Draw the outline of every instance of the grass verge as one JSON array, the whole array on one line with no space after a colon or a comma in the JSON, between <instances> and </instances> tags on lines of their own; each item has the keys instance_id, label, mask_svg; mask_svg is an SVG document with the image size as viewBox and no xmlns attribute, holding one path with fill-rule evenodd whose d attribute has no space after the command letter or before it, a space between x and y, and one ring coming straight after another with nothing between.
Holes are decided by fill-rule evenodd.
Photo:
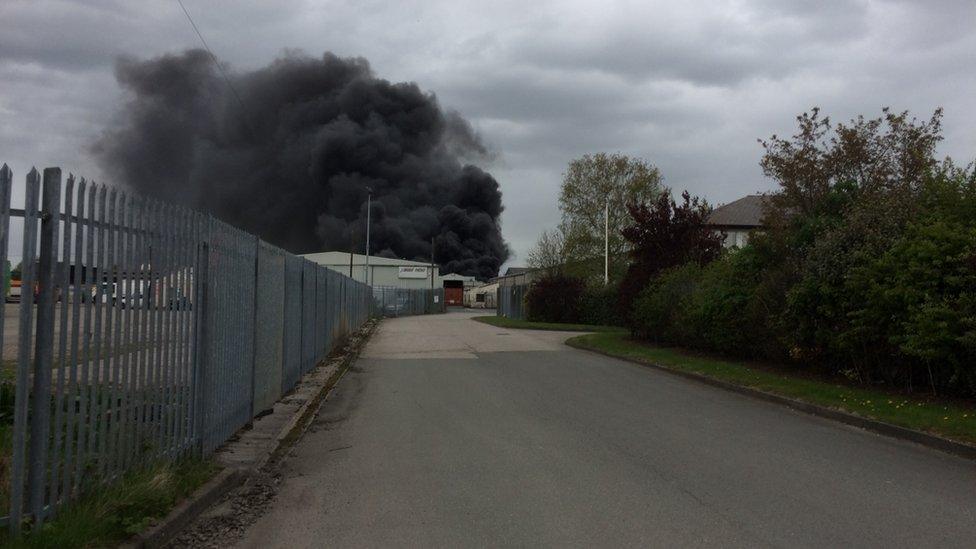
<instances>
[{"instance_id":1,"label":"grass verge","mask_svg":"<svg viewBox=\"0 0 976 549\"><path fill-rule=\"evenodd\" d=\"M26 532L17 538L11 539L5 527L0 534L0 546L16 548L58 548L115 546L148 527L164 516L179 502L212 477L220 469L212 460L185 459L175 463L161 463L145 469L127 474L121 481L93 491L62 509L55 519L43 524L39 530Z\"/></svg>"},{"instance_id":2,"label":"grass verge","mask_svg":"<svg viewBox=\"0 0 976 549\"><path fill-rule=\"evenodd\" d=\"M480 316L478 317L473 317L474 320L497 327L515 329L529 329L559 331L613 332L623 332L627 329L619 327L595 325L536 322L528 321L496 316Z\"/></svg>"},{"instance_id":3,"label":"grass verge","mask_svg":"<svg viewBox=\"0 0 976 549\"><path fill-rule=\"evenodd\" d=\"M948 402L922 396L908 396L898 393L791 375L785 371L776 371L746 362L725 360L702 356L677 349L655 347L631 339L626 332L588 334L574 337L567 341L570 346L597 351L613 356L647 364L652 364L670 369L694 373L741 386L747 387L919 431L926 432L967 443L976 443L976 406L966 403Z\"/></svg>"}]
</instances>

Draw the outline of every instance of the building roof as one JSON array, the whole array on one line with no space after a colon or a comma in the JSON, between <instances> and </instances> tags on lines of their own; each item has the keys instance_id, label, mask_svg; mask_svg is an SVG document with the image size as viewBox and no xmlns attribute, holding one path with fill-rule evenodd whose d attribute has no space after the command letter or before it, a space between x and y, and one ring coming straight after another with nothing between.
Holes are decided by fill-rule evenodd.
<instances>
[{"instance_id":1,"label":"building roof","mask_svg":"<svg viewBox=\"0 0 976 549\"><path fill-rule=\"evenodd\" d=\"M707 220L707 225L726 227L744 227L753 228L762 226L763 208L765 198L761 195L749 195L719 207L712 211Z\"/></svg>"},{"instance_id":2,"label":"building roof","mask_svg":"<svg viewBox=\"0 0 976 549\"><path fill-rule=\"evenodd\" d=\"M328 251L315 253L305 254L301 256L321 265L349 265L350 259L350 253L341 251ZM429 267L431 263L392 258L388 258L377 256L369 255L369 265L386 266L420 266ZM352 254L353 265L364 266L366 256L363 254Z\"/></svg>"},{"instance_id":3,"label":"building roof","mask_svg":"<svg viewBox=\"0 0 976 549\"><path fill-rule=\"evenodd\" d=\"M488 292L496 290L499 285L497 281L495 282L490 282L486 283L476 286L469 287L464 290L467 292L480 293L484 292Z\"/></svg>"},{"instance_id":4,"label":"building roof","mask_svg":"<svg viewBox=\"0 0 976 549\"><path fill-rule=\"evenodd\" d=\"M489 283L499 282L500 284L505 283L510 283L513 281L522 281L527 283L530 282L533 275L539 269L522 267L511 267L506 270L505 274L494 277L488 280Z\"/></svg>"},{"instance_id":5,"label":"building roof","mask_svg":"<svg viewBox=\"0 0 976 549\"><path fill-rule=\"evenodd\" d=\"M451 273L440 276L442 280L451 280L458 281L469 282L473 283L478 282L474 276L467 276L454 273Z\"/></svg>"}]
</instances>

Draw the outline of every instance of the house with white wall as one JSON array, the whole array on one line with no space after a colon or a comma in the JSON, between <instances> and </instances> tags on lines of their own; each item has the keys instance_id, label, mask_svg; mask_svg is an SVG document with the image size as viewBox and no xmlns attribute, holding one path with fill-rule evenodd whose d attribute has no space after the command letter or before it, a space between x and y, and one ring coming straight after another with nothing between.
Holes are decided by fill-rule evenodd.
<instances>
[{"instance_id":1,"label":"house with white wall","mask_svg":"<svg viewBox=\"0 0 976 549\"><path fill-rule=\"evenodd\" d=\"M765 199L763 195L749 195L716 208L712 211L707 220L707 225L718 231L724 232L725 236L723 244L726 248L745 246L752 232L763 227L763 208Z\"/></svg>"}]
</instances>

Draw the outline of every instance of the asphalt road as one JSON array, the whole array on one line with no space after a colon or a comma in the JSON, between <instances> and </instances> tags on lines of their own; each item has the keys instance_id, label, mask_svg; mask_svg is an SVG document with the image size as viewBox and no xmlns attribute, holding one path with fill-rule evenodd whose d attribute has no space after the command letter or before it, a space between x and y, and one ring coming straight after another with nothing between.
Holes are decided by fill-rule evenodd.
<instances>
[{"instance_id":1,"label":"asphalt road","mask_svg":"<svg viewBox=\"0 0 976 549\"><path fill-rule=\"evenodd\" d=\"M566 334L499 329L471 321L465 313L386 320L356 365L344 378L286 464L278 500L249 530L242 543L248 547L522 546L969 547L976 545L976 463L623 362L561 346Z\"/></svg>"}]
</instances>

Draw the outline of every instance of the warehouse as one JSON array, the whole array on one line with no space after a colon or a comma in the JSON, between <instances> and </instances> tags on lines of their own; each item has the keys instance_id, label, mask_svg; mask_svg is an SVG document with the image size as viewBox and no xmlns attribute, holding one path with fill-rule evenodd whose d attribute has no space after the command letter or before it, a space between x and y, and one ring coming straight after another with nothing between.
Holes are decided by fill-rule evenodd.
<instances>
[{"instance_id":1,"label":"warehouse","mask_svg":"<svg viewBox=\"0 0 976 549\"><path fill-rule=\"evenodd\" d=\"M444 284L438 267L429 263L399 259L374 256L368 256L368 274L366 255L337 251L307 254L302 256L313 262L351 277L357 281L364 282L376 287L393 287L411 289L423 289L442 288ZM433 286L431 277L433 271Z\"/></svg>"},{"instance_id":2,"label":"warehouse","mask_svg":"<svg viewBox=\"0 0 976 549\"><path fill-rule=\"evenodd\" d=\"M369 274L367 279L366 255L360 254L351 254L347 252L331 251L308 254L302 256L313 262L376 287L393 287L411 289L423 289L438 288L453 289L449 293L456 296L457 305L461 304L461 295L465 289L478 284L474 277L455 274L446 274L442 276L438 266L423 262L374 256L369 256L368 265ZM433 287L431 283L431 270L433 270ZM448 304L452 304L452 299L448 299Z\"/></svg>"},{"instance_id":3,"label":"warehouse","mask_svg":"<svg viewBox=\"0 0 976 549\"><path fill-rule=\"evenodd\" d=\"M457 274L446 274L441 277L442 283L445 293L445 304L453 306L462 306L465 293L468 289L481 285L473 276L465 276Z\"/></svg>"}]
</instances>

